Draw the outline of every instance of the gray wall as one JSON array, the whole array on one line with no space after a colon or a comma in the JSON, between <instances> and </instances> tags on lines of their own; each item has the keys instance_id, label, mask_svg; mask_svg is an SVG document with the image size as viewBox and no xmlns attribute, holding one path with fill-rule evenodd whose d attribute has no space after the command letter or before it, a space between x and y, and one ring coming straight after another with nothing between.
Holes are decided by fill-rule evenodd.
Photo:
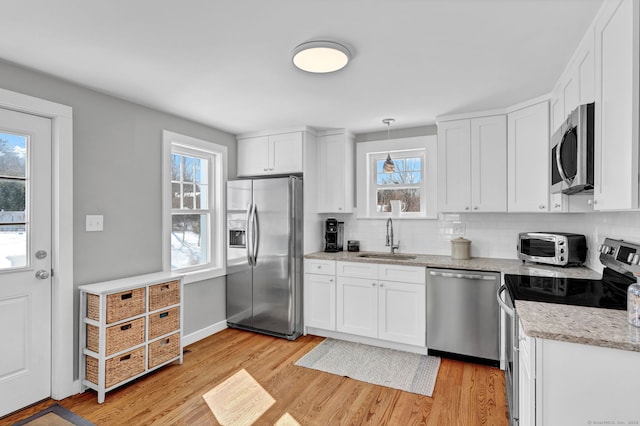
<instances>
[{"instance_id":1,"label":"gray wall","mask_svg":"<svg viewBox=\"0 0 640 426\"><path fill-rule=\"evenodd\" d=\"M197 123L122 100L40 73L0 61L1 88L68 105L73 108L74 198L74 268L75 286L162 270L162 233L161 188L162 130L168 130L228 146L228 169L230 178L235 177L236 151L235 136ZM188 334L226 319L225 304L225 277L185 285L184 318L184 331ZM104 232L85 232L85 214L104 214ZM78 307L78 291L74 295L74 306ZM74 337L77 345L77 328L76 324Z\"/></svg>"}]
</instances>

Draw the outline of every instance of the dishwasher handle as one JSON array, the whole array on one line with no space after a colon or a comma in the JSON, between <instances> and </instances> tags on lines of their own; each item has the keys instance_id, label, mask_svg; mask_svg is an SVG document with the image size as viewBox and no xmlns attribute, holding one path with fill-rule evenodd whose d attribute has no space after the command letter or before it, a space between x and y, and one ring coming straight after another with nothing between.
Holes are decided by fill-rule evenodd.
<instances>
[{"instance_id":1,"label":"dishwasher handle","mask_svg":"<svg viewBox=\"0 0 640 426\"><path fill-rule=\"evenodd\" d=\"M457 273L434 271L429 271L430 276L434 276L448 278L468 279L475 280L480 280L495 281L496 277L491 275L469 274Z\"/></svg>"},{"instance_id":2,"label":"dishwasher handle","mask_svg":"<svg viewBox=\"0 0 640 426\"><path fill-rule=\"evenodd\" d=\"M501 285L496 294L497 300L502 309L504 310L506 314L513 318L514 315L514 310L507 305L502 299L501 294L506 290L506 286L505 285Z\"/></svg>"}]
</instances>

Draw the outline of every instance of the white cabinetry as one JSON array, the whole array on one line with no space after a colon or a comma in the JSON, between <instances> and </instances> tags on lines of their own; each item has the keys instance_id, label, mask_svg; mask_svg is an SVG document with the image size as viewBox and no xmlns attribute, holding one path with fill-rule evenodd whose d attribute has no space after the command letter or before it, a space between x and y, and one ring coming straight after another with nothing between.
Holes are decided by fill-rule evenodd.
<instances>
[{"instance_id":1,"label":"white cabinetry","mask_svg":"<svg viewBox=\"0 0 640 426\"><path fill-rule=\"evenodd\" d=\"M426 346L426 297L425 288L426 272L425 268L399 265L375 264L348 262L337 262L337 331L351 334L418 346Z\"/></svg>"},{"instance_id":2,"label":"white cabinetry","mask_svg":"<svg viewBox=\"0 0 640 426\"><path fill-rule=\"evenodd\" d=\"M317 140L318 181L317 196L318 204L317 208L319 213L352 213L355 205L354 192L355 183L354 142L353 136L342 129L341 131L330 131L319 133Z\"/></svg>"},{"instance_id":3,"label":"white cabinetry","mask_svg":"<svg viewBox=\"0 0 640 426\"><path fill-rule=\"evenodd\" d=\"M616 349L530 337L525 335L520 327L520 402L519 425L583 425L600 423L619 424L636 424L640 419L636 388L640 380L640 371L637 367L640 362L640 352Z\"/></svg>"},{"instance_id":4,"label":"white cabinetry","mask_svg":"<svg viewBox=\"0 0 640 426\"><path fill-rule=\"evenodd\" d=\"M80 286L80 328L79 332L80 362L80 377L82 385L98 391L98 403L104 402L106 392L173 361L182 362L182 287L181 276L173 273L158 273L111 281Z\"/></svg>"},{"instance_id":5,"label":"white cabinetry","mask_svg":"<svg viewBox=\"0 0 640 426\"><path fill-rule=\"evenodd\" d=\"M549 169L550 165L549 152L549 102L545 101L510 112L508 118L508 212L548 212L549 196Z\"/></svg>"},{"instance_id":6,"label":"white cabinetry","mask_svg":"<svg viewBox=\"0 0 640 426\"><path fill-rule=\"evenodd\" d=\"M304 291L304 307L305 327L316 327L322 329L335 331L336 327L336 290L335 261L312 259L305 259L305 266Z\"/></svg>"},{"instance_id":7,"label":"white cabinetry","mask_svg":"<svg viewBox=\"0 0 640 426\"><path fill-rule=\"evenodd\" d=\"M535 339L526 336L520 323L519 326L519 351L517 356L519 356L519 367L518 376L519 382L518 393L519 421L518 426L535 426L535 375Z\"/></svg>"},{"instance_id":8,"label":"white cabinetry","mask_svg":"<svg viewBox=\"0 0 640 426\"><path fill-rule=\"evenodd\" d=\"M303 172L303 132L298 131L287 133L241 138L237 141L237 176L279 175Z\"/></svg>"},{"instance_id":9,"label":"white cabinetry","mask_svg":"<svg viewBox=\"0 0 640 426\"><path fill-rule=\"evenodd\" d=\"M571 59L553 91L554 94L551 100L551 133L555 132L574 109L579 105L594 102L595 96L595 64L594 41L594 28L590 27Z\"/></svg>"},{"instance_id":10,"label":"white cabinetry","mask_svg":"<svg viewBox=\"0 0 640 426\"><path fill-rule=\"evenodd\" d=\"M638 137L639 115L638 101L639 93L639 49L638 16L640 5L637 0L614 0L606 2L595 23L596 98L595 109L595 166L594 201L596 210L638 209L638 169L639 141Z\"/></svg>"},{"instance_id":11,"label":"white cabinetry","mask_svg":"<svg viewBox=\"0 0 640 426\"><path fill-rule=\"evenodd\" d=\"M507 137L506 119L504 114L486 117L438 122L438 154L439 210L451 212L475 211L480 212L504 212L507 208Z\"/></svg>"}]
</instances>

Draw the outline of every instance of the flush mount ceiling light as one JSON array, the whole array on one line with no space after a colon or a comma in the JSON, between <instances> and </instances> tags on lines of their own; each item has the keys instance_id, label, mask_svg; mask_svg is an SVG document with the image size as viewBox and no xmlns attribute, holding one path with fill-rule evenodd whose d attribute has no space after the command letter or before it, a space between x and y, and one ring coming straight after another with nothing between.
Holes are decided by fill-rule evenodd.
<instances>
[{"instance_id":1,"label":"flush mount ceiling light","mask_svg":"<svg viewBox=\"0 0 640 426\"><path fill-rule=\"evenodd\" d=\"M295 66L302 70L313 73L328 73L337 71L345 67L351 58L351 53L346 47L338 43L329 41L311 41L299 45L292 51L292 60Z\"/></svg>"}]
</instances>

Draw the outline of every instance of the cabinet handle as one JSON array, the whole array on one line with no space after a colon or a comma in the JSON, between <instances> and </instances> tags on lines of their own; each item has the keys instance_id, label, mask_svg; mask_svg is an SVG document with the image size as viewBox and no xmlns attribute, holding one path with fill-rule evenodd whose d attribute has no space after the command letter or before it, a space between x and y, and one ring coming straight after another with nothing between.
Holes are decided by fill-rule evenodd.
<instances>
[{"instance_id":1,"label":"cabinet handle","mask_svg":"<svg viewBox=\"0 0 640 426\"><path fill-rule=\"evenodd\" d=\"M131 355L129 354L127 355L126 355L120 358L119 360L121 361L125 361L131 359Z\"/></svg>"},{"instance_id":2,"label":"cabinet handle","mask_svg":"<svg viewBox=\"0 0 640 426\"><path fill-rule=\"evenodd\" d=\"M468 205L467 207L466 205L465 210L467 210L468 212L469 208Z\"/></svg>"},{"instance_id":3,"label":"cabinet handle","mask_svg":"<svg viewBox=\"0 0 640 426\"><path fill-rule=\"evenodd\" d=\"M125 325L124 325L120 327L121 331L124 331L132 328L132 324L127 324Z\"/></svg>"},{"instance_id":4,"label":"cabinet handle","mask_svg":"<svg viewBox=\"0 0 640 426\"><path fill-rule=\"evenodd\" d=\"M374 287L376 286L376 285L375 281L374 283L371 284L373 288Z\"/></svg>"},{"instance_id":5,"label":"cabinet handle","mask_svg":"<svg viewBox=\"0 0 640 426\"><path fill-rule=\"evenodd\" d=\"M129 293L121 295L121 300L124 300L132 298L132 292Z\"/></svg>"},{"instance_id":6,"label":"cabinet handle","mask_svg":"<svg viewBox=\"0 0 640 426\"><path fill-rule=\"evenodd\" d=\"M383 283L380 283L379 287L382 287L380 288L384 287L384 284Z\"/></svg>"},{"instance_id":7,"label":"cabinet handle","mask_svg":"<svg viewBox=\"0 0 640 426\"><path fill-rule=\"evenodd\" d=\"M555 208L559 208L562 206L558 203L555 203L554 206Z\"/></svg>"},{"instance_id":8,"label":"cabinet handle","mask_svg":"<svg viewBox=\"0 0 640 426\"><path fill-rule=\"evenodd\" d=\"M539 209L542 210L546 209L545 208L545 205L539 205Z\"/></svg>"},{"instance_id":9,"label":"cabinet handle","mask_svg":"<svg viewBox=\"0 0 640 426\"><path fill-rule=\"evenodd\" d=\"M165 318L169 316L169 312L164 312L159 314L159 318Z\"/></svg>"},{"instance_id":10,"label":"cabinet handle","mask_svg":"<svg viewBox=\"0 0 640 426\"><path fill-rule=\"evenodd\" d=\"M476 206L472 209L477 210L478 210L478 206Z\"/></svg>"},{"instance_id":11,"label":"cabinet handle","mask_svg":"<svg viewBox=\"0 0 640 426\"><path fill-rule=\"evenodd\" d=\"M334 279L330 279L329 282L334 282Z\"/></svg>"}]
</instances>

